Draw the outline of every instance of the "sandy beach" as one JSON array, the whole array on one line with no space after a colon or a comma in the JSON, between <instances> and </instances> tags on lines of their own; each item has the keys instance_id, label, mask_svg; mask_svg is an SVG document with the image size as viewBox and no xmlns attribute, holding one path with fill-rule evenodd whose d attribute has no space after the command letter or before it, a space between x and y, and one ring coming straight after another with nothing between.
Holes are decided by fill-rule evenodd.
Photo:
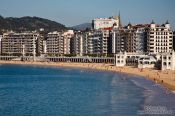
<instances>
[{"instance_id":1,"label":"sandy beach","mask_svg":"<svg viewBox=\"0 0 175 116\"><path fill-rule=\"evenodd\" d=\"M80 68L92 69L101 70L117 72L126 73L141 76L154 82L162 85L168 89L175 91L175 71L169 71L171 70L165 71L158 70L152 69L143 69L141 70L137 68L129 66L122 67L118 67L114 66L111 64L93 63L82 63L58 62L30 62L12 61L0 61L0 64L13 64L30 65L39 65L48 66L63 67Z\"/></svg>"}]
</instances>

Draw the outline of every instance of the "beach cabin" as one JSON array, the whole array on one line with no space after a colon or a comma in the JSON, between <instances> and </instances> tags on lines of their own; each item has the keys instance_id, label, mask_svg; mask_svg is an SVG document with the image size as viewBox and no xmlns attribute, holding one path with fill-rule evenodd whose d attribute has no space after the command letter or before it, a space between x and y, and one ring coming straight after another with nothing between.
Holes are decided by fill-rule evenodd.
<instances>
[{"instance_id":1,"label":"beach cabin","mask_svg":"<svg viewBox=\"0 0 175 116\"><path fill-rule=\"evenodd\" d=\"M145 68L154 68L157 61L155 57L151 56L143 56L145 57L141 57L138 61L138 68L142 69Z\"/></svg>"},{"instance_id":2,"label":"beach cabin","mask_svg":"<svg viewBox=\"0 0 175 116\"><path fill-rule=\"evenodd\" d=\"M120 66L118 67L125 66L126 65L127 53L125 52L123 53L121 52L115 55L115 66Z\"/></svg>"},{"instance_id":3,"label":"beach cabin","mask_svg":"<svg viewBox=\"0 0 175 116\"><path fill-rule=\"evenodd\" d=\"M163 53L161 56L161 70L175 70L175 52L173 51L169 53Z\"/></svg>"}]
</instances>

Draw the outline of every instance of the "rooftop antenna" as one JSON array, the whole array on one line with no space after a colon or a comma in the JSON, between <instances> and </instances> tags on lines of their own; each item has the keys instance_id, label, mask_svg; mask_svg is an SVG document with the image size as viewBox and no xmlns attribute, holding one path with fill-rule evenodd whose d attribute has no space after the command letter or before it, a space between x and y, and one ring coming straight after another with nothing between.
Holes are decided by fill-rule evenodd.
<instances>
[{"instance_id":1,"label":"rooftop antenna","mask_svg":"<svg viewBox=\"0 0 175 116\"><path fill-rule=\"evenodd\" d=\"M114 17L114 12L112 12L112 17Z\"/></svg>"},{"instance_id":2,"label":"rooftop antenna","mask_svg":"<svg viewBox=\"0 0 175 116\"><path fill-rule=\"evenodd\" d=\"M119 20L119 27L122 27L120 14L120 9L119 12L118 16Z\"/></svg>"},{"instance_id":3,"label":"rooftop antenna","mask_svg":"<svg viewBox=\"0 0 175 116\"><path fill-rule=\"evenodd\" d=\"M118 16L120 17L120 9L119 12Z\"/></svg>"}]
</instances>

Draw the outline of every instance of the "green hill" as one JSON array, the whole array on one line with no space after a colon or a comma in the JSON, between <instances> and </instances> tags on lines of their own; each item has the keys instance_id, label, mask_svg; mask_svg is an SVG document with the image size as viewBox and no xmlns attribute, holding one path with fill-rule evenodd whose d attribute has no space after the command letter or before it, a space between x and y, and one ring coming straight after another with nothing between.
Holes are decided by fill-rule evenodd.
<instances>
[{"instance_id":1,"label":"green hill","mask_svg":"<svg viewBox=\"0 0 175 116\"><path fill-rule=\"evenodd\" d=\"M26 31L30 31L39 30L40 28L44 28L45 32L55 31L59 31L67 29L63 24L57 23L57 22L42 18L36 17L29 17L29 16L18 18L9 17L5 18L1 16L0 17L0 33L4 32L2 31L12 30L17 32Z\"/></svg>"}]
</instances>

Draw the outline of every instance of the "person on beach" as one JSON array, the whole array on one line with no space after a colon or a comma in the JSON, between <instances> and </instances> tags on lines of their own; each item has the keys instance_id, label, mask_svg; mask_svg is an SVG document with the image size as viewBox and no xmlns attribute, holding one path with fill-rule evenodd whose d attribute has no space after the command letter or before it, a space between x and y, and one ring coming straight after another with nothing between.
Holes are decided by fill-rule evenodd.
<instances>
[{"instance_id":1,"label":"person on beach","mask_svg":"<svg viewBox=\"0 0 175 116\"><path fill-rule=\"evenodd\" d=\"M163 83L163 80L160 81Z\"/></svg>"},{"instance_id":2,"label":"person on beach","mask_svg":"<svg viewBox=\"0 0 175 116\"><path fill-rule=\"evenodd\" d=\"M155 81L156 85L158 82L156 79Z\"/></svg>"},{"instance_id":3,"label":"person on beach","mask_svg":"<svg viewBox=\"0 0 175 116\"><path fill-rule=\"evenodd\" d=\"M140 72L143 72L143 68L142 69L141 67Z\"/></svg>"}]
</instances>

